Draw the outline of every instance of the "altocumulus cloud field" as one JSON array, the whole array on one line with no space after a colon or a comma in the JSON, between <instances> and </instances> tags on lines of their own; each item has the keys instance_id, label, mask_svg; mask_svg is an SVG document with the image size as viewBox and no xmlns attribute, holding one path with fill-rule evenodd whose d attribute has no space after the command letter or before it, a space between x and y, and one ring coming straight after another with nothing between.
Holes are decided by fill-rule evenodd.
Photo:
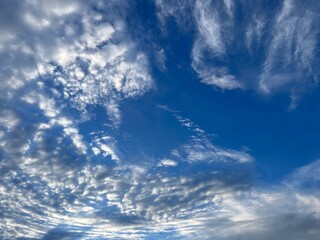
<instances>
[{"instance_id":1,"label":"altocumulus cloud field","mask_svg":"<svg viewBox=\"0 0 320 240\"><path fill-rule=\"evenodd\" d=\"M79 1L0 0L0 239L41 240L84 239L236 239L313 240L320 239L320 111L318 103L320 99L319 76L320 72L320 3L315 0L234 1L230 0L140 0Z\"/></svg>"}]
</instances>

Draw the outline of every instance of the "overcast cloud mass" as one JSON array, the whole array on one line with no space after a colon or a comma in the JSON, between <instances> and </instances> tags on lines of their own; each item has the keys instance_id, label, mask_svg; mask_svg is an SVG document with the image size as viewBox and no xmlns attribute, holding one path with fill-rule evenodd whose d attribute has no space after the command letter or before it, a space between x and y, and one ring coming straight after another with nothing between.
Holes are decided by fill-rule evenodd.
<instances>
[{"instance_id":1,"label":"overcast cloud mass","mask_svg":"<svg viewBox=\"0 0 320 240\"><path fill-rule=\"evenodd\" d=\"M136 1L126 0L90 1L0 0L0 239L41 240L84 239L198 239L313 240L320 239L320 202L319 99L320 4L317 0L247 1L219 0L154 0Z\"/></svg>"}]
</instances>

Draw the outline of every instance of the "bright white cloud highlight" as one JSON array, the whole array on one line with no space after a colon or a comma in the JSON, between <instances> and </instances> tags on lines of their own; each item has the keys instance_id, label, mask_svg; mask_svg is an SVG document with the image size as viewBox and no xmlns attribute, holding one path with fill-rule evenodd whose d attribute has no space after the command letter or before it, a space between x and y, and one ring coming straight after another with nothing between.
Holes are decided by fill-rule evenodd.
<instances>
[{"instance_id":1,"label":"bright white cloud highlight","mask_svg":"<svg viewBox=\"0 0 320 240\"><path fill-rule=\"evenodd\" d=\"M140 96L152 88L153 82L149 69L149 64L146 54L138 49L137 44L132 40L120 13L114 12L118 3L113 2L103 3L94 3L77 1L48 3L44 1L36 2L30 1L18 3L18 12L11 16L14 25L10 28L2 27L4 37L1 37L3 47L0 52L0 59L9 59L3 62L1 69L2 79L7 79L1 87L7 95L12 97L13 92L20 89L31 81L42 79L51 82L65 100L69 101L71 105L81 111L84 117L88 117L87 106L98 105L104 106L114 126L119 126L121 119L119 107L121 100ZM12 3L8 5L8 11L16 7ZM126 2L122 1L121 5L126 6ZM5 36L11 36L9 42ZM10 66L16 66L15 70Z\"/></svg>"}]
</instances>

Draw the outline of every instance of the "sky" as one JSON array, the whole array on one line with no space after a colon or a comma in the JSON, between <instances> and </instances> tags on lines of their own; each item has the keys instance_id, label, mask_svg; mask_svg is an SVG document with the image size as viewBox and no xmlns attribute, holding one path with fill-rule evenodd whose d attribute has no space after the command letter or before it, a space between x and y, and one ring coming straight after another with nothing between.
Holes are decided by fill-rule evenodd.
<instances>
[{"instance_id":1,"label":"sky","mask_svg":"<svg viewBox=\"0 0 320 240\"><path fill-rule=\"evenodd\" d=\"M320 65L320 3L316 0L263 0L259 1L231 0L87 0L54 1L38 0L0 0L0 240L79 240L129 239L270 240L316 240L320 238L320 108Z\"/></svg>"}]
</instances>

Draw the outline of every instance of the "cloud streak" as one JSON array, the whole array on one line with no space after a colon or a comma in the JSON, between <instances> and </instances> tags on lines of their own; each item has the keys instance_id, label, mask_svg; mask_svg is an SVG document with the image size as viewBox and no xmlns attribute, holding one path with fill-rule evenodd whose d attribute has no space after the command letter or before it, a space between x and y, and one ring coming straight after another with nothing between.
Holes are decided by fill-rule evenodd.
<instances>
[{"instance_id":1,"label":"cloud streak","mask_svg":"<svg viewBox=\"0 0 320 240\"><path fill-rule=\"evenodd\" d=\"M254 158L250 154L245 151L240 151L229 149L223 148L212 143L207 133L196 124L191 121L190 119L183 117L179 114L179 111L173 110L169 107L165 105L156 105L161 109L170 113L177 119L181 126L189 130L192 134L190 138L186 144L184 144L177 149L176 149L171 153L172 157L180 158L180 160L190 162L188 163L205 162L209 163L218 162L227 162L250 163L254 161Z\"/></svg>"},{"instance_id":2,"label":"cloud streak","mask_svg":"<svg viewBox=\"0 0 320 240\"><path fill-rule=\"evenodd\" d=\"M191 28L196 31L191 56L192 60L191 65L203 83L227 90L252 88L263 94L271 94L281 91L287 91L291 96L291 109L295 108L299 96L307 89L316 85L319 77L317 62L319 55L317 50L319 29L317 25L320 16L318 12L319 5L312 2L304 3L293 0L284 0L277 5L261 3L251 3L228 1L195 0L188 3L189 8L175 8L165 1L157 1L159 19L163 22L174 17L183 29L185 27L184 18L187 12L193 11L193 18Z\"/></svg>"}]
</instances>

